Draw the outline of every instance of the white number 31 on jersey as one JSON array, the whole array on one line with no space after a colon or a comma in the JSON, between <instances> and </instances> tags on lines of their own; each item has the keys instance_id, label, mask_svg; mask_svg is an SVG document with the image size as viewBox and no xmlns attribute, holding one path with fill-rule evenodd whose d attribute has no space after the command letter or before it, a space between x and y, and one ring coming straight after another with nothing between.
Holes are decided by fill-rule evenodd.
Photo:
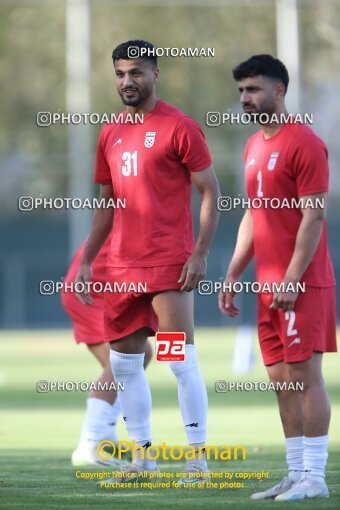
<instances>
[{"instance_id":1,"label":"white number 31 on jersey","mask_svg":"<svg viewBox=\"0 0 340 510\"><path fill-rule=\"evenodd\" d=\"M124 152L122 155L122 160L125 164L124 163L121 168L123 176L128 176L132 175L137 176L137 151L132 152L134 153L128 152Z\"/></svg>"}]
</instances>

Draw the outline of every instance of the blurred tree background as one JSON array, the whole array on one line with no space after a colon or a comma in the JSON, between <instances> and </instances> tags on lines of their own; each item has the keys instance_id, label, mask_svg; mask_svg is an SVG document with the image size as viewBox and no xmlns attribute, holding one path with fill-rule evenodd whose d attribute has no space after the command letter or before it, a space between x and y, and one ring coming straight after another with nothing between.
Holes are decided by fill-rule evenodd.
<instances>
[{"instance_id":1,"label":"blurred tree background","mask_svg":"<svg viewBox=\"0 0 340 510\"><path fill-rule=\"evenodd\" d=\"M66 321L56 296L41 297L38 290L39 280L58 279L64 275L69 261L68 220L69 210L41 211L22 213L18 211L18 196L68 197L69 170L67 157L69 127L61 124L44 128L36 126L36 115L38 111L66 112L66 0L0 0L0 85L1 89L0 132L1 217L0 228L2 239L0 284L2 288L0 322L4 327L65 325ZM91 0L90 4L91 112L121 112L122 106L115 88L111 52L116 45L128 39L141 38L149 40L157 47L215 47L215 58L159 57L161 76L158 86L158 96L191 116L202 126L210 146L223 195L243 194L243 149L246 139L255 129L251 126L224 125L212 128L205 126L205 116L208 111L240 111L238 92L231 73L233 67L254 53L276 53L275 0L253 0L141 1ZM329 215L331 249L337 273L340 273L340 248L335 233L339 227L338 206L340 195L338 124L340 113L340 73L339 58L340 36L340 0L298 0L300 35L301 84L301 112L311 112L315 115L313 128L329 147L331 176ZM218 279L223 273L225 264L232 249L241 211L222 214L221 222L211 255L209 274ZM218 315L213 297L203 313L202 297L197 299L202 324L225 323ZM93 159L100 126L91 126L91 151ZM252 321L255 315L249 303L242 321ZM92 172L85 171L83 179L92 180ZM194 197L194 211L197 218L198 200Z\"/></svg>"}]
</instances>

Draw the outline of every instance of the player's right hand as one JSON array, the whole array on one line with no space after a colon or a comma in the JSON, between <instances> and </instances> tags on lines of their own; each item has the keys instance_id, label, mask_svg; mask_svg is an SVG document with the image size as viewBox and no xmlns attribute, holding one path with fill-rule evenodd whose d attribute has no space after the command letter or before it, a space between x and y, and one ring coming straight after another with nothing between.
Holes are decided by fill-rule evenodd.
<instances>
[{"instance_id":1,"label":"player's right hand","mask_svg":"<svg viewBox=\"0 0 340 510\"><path fill-rule=\"evenodd\" d=\"M218 305L221 312L226 315L233 318L239 314L240 310L234 303L235 292L226 289L224 290L222 289L219 295L218 300ZM226 277L224 284L233 284L236 280L229 277Z\"/></svg>"},{"instance_id":2,"label":"player's right hand","mask_svg":"<svg viewBox=\"0 0 340 510\"><path fill-rule=\"evenodd\" d=\"M76 292L76 295L79 301L83 304L89 304L89 305L93 304L93 300L91 297L87 288L89 286L86 284L90 283L92 275L92 271L91 266L85 265L81 265L76 277L75 283L82 283L78 286L82 289L81 292Z\"/></svg>"}]
</instances>

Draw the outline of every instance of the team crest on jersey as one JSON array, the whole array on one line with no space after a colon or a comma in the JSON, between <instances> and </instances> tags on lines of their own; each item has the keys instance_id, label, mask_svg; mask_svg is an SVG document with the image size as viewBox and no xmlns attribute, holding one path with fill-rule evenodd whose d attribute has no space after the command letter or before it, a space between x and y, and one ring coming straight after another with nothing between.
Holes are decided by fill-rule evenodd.
<instances>
[{"instance_id":1,"label":"team crest on jersey","mask_svg":"<svg viewBox=\"0 0 340 510\"><path fill-rule=\"evenodd\" d=\"M156 132L146 132L144 143L144 146L147 148L151 148L154 144L155 140Z\"/></svg>"},{"instance_id":2,"label":"team crest on jersey","mask_svg":"<svg viewBox=\"0 0 340 510\"><path fill-rule=\"evenodd\" d=\"M273 171L276 165L277 160L279 155L279 152L273 152L270 157L267 168L269 171Z\"/></svg>"}]
</instances>

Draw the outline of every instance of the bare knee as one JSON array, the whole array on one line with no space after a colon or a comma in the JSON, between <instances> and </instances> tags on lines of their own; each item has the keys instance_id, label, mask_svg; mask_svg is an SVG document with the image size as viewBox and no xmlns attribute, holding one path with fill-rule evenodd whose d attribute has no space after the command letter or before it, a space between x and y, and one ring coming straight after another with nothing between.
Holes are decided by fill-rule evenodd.
<instances>
[{"instance_id":1,"label":"bare knee","mask_svg":"<svg viewBox=\"0 0 340 510\"><path fill-rule=\"evenodd\" d=\"M150 332L150 328L142 328L122 338L117 340L111 341L110 344L111 350L122 353L127 354L141 354L145 352L145 347L148 336Z\"/></svg>"},{"instance_id":2,"label":"bare knee","mask_svg":"<svg viewBox=\"0 0 340 510\"><path fill-rule=\"evenodd\" d=\"M109 356L110 348L108 343L104 343L96 344L87 344L88 349L93 355L104 369L105 369L109 362Z\"/></svg>"},{"instance_id":3,"label":"bare knee","mask_svg":"<svg viewBox=\"0 0 340 510\"><path fill-rule=\"evenodd\" d=\"M285 363L281 362L279 362L274 365L268 366L266 367L267 371L270 381L271 382L275 385L279 385L283 383L288 381L289 377L289 374L288 369Z\"/></svg>"},{"instance_id":4,"label":"bare knee","mask_svg":"<svg viewBox=\"0 0 340 510\"><path fill-rule=\"evenodd\" d=\"M288 365L289 375L290 380L295 386L300 385L303 387L303 390L307 390L312 387L323 385L323 380L322 376L321 371L315 370L309 361L298 363L292 363Z\"/></svg>"},{"instance_id":5,"label":"bare knee","mask_svg":"<svg viewBox=\"0 0 340 510\"><path fill-rule=\"evenodd\" d=\"M159 323L159 331L186 332L186 343L193 343L194 335L193 301L193 296L192 292L187 293L178 291L166 291L155 294L152 299L152 305L155 312L158 317Z\"/></svg>"}]
</instances>

